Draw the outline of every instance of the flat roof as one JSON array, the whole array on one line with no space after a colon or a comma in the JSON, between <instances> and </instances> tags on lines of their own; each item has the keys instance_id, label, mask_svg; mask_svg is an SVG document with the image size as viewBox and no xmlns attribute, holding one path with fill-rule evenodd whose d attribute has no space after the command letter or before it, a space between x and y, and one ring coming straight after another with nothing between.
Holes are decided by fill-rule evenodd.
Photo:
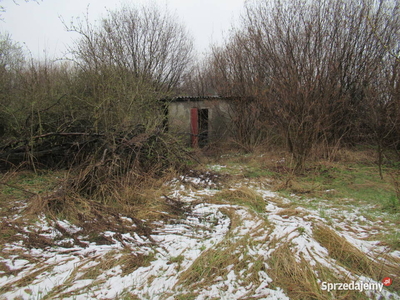
<instances>
[{"instance_id":1,"label":"flat roof","mask_svg":"<svg viewBox=\"0 0 400 300\"><path fill-rule=\"evenodd\" d=\"M177 97L169 99L164 99L161 101L180 102L193 102L207 100L231 100L240 98L241 97L223 96L181 96Z\"/></svg>"}]
</instances>

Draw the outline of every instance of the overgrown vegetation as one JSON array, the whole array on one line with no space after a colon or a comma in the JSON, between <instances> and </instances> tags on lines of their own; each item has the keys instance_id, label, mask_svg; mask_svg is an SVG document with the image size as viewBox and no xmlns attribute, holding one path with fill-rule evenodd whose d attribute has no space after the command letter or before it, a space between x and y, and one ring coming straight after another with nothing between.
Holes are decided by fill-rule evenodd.
<instances>
[{"instance_id":1,"label":"overgrown vegetation","mask_svg":"<svg viewBox=\"0 0 400 300\"><path fill-rule=\"evenodd\" d=\"M77 33L79 37L71 48L72 61L54 62L48 59L39 62L25 58L21 47L8 36L1 36L0 117L0 169L8 171L30 169L39 174L48 170L68 170L54 192L34 196L29 212L36 214L42 211L54 216L61 215L71 218L84 220L101 217L101 211L137 205L144 201L140 195L143 184L155 180L168 173L182 170L190 156L175 138L165 131L165 111L167 103L160 100L175 94L191 59L192 42L183 26L169 13L160 11L156 6L126 7L111 12L97 25L91 24L87 18L67 24L65 29Z\"/></svg>"},{"instance_id":2,"label":"overgrown vegetation","mask_svg":"<svg viewBox=\"0 0 400 300\"><path fill-rule=\"evenodd\" d=\"M201 255L186 269L187 258L183 252L169 258L168 265L174 265L177 273L182 272L176 283L178 299L194 299L202 288L215 282L237 278L241 289L249 288L250 295L261 282L260 274L270 274L273 289L280 287L293 299L365 298L357 292L327 294L321 290L318 280L340 281L348 278L317 262L313 264L295 250L288 236L313 238L343 270L379 281L385 276L399 276L398 261L383 254L365 253L337 233L346 230L335 225L335 221L343 221L352 214L358 224L379 221L365 239L378 241L389 250L399 250L400 178L400 59L399 55L400 5L393 0L366 0L280 1L246 2L241 25L232 32L225 45L213 48L209 57L198 65L192 65L192 42L185 29L170 14L155 7L125 7L112 12L97 25L85 20L65 26L80 36L71 50L72 60L60 63L47 60L39 62L25 57L21 47L6 34L0 37L0 237L0 247L10 244L17 235L27 248L65 247L88 247L89 243L104 245L120 242L123 250L95 260L95 264L81 272L74 269L64 287L53 290L48 296L58 295L75 296L67 291L75 280L97 279L103 272L120 267L122 277L148 265L156 256L155 252L134 253L121 234L136 232L154 246L152 231L153 221L172 223L185 218L198 203L222 205L217 209L230 219L229 233L217 245L200 247ZM167 133L166 118L167 102L159 99L170 99L182 92L203 95L217 92L220 96L232 96L234 148L207 149L196 158L174 137ZM292 228L280 240L268 237L275 229L268 220L267 203L280 208L273 216L284 219L306 218L310 211L325 225L315 223L312 230L303 226ZM208 179L217 190L189 204L180 199L203 187L189 178ZM1 292L32 283L37 274L50 271L50 267L38 263L38 269L13 283L3 286ZM45 215L62 237L50 238L32 229ZM188 175L174 179L187 188L186 195L170 195L165 183L180 173ZM220 163L217 173L204 172L197 162ZM79 233L69 232L58 224L58 220L67 220L81 228ZM22 270L12 270L0 261L0 271L8 277ZM267 188L285 197L265 196L255 190ZM246 232L250 218L257 219L257 225ZM395 282L389 290L396 291L400 286ZM127 290L122 296L137 298ZM251 253L257 247L265 253ZM266 243L274 252L262 248ZM210 226L219 225L216 219Z\"/></svg>"},{"instance_id":3,"label":"overgrown vegetation","mask_svg":"<svg viewBox=\"0 0 400 300\"><path fill-rule=\"evenodd\" d=\"M238 101L232 103L237 113L235 120L236 143L247 151L264 142L271 147L284 146L293 154L293 166L297 173L304 171L305 162L316 151L331 159L335 159L335 154L340 147L362 143L375 145L378 158L377 164L381 166L387 148L399 154L399 44L400 7L396 1L388 0L338 1L334 0L314 1L247 1L241 24L234 27L225 45L213 48L208 60L200 66L192 81L198 81L203 84L191 85L197 93L204 94L211 89L222 95L239 97Z\"/></svg>"},{"instance_id":4,"label":"overgrown vegetation","mask_svg":"<svg viewBox=\"0 0 400 300\"><path fill-rule=\"evenodd\" d=\"M337 1L330 0L305 2L298 1L247 2L241 25L234 30L224 46L213 48L209 57L198 66L192 66L192 41L183 26L176 21L174 16L154 6L126 7L111 12L99 23L90 23L88 17L65 25L66 30L77 33L79 37L70 48L72 59L61 63L48 59L39 62L25 57L21 47L6 35L1 37L1 55L0 136L0 165L5 169L23 165L35 170L50 168L69 168L70 180L65 183L65 190L75 195L89 196L105 202L125 184L135 184L141 178L160 174L171 168L179 170L187 159L183 147L164 131L167 102L160 102L182 92L202 95L216 92L222 96L232 96L238 100L232 101L235 144L251 152L261 145L269 150L280 151L285 147L292 155L289 168L298 174L311 173L306 168L306 161L318 156L334 162L340 149L358 144L371 145L376 151L378 171L382 180L386 161L396 165L399 160L399 70L398 43L400 18L398 5L391 0ZM386 202L387 209L397 207L396 197ZM398 179L393 172L392 177L395 186Z\"/></svg>"},{"instance_id":5,"label":"overgrown vegetation","mask_svg":"<svg viewBox=\"0 0 400 300\"><path fill-rule=\"evenodd\" d=\"M128 278L137 270L153 267L157 272L148 281L158 282L158 277L168 271L175 286L162 294L166 297L172 296L178 299L196 299L211 286L247 294L248 298L257 294L257 287L267 285L271 291L280 291L292 299L335 299L339 298L368 299L366 295L357 291L322 291L320 282L347 282L368 277L380 282L382 278L399 276L398 259L389 253L398 248L398 212L385 209L378 199L355 192L365 187L364 181L368 182L369 192L379 198L387 192L382 186L392 187L388 175L393 169L384 168L385 181L381 180L368 151L346 152L341 154L348 159L343 162L318 161L306 164L307 173L295 176L290 169L289 153L236 154L216 158L204 157L206 161L217 160L222 165L213 165L212 169L219 169L222 174L212 173L198 168L163 185L169 177L130 188L131 197L122 197L126 202L113 201L101 202L78 197L72 202L66 202L64 207L70 207L59 213L57 220L63 219L72 210L74 216L87 216L83 219L70 220L81 227L79 234L69 233L56 223L54 228L62 233L62 237L52 239L44 236L42 231L32 231L37 221L32 216L15 219L8 217L31 192L43 197L62 182L67 171L49 171L38 176L30 171L13 173L3 180L1 216L3 220L0 232L2 245L8 245L20 237L24 246L48 250L55 245L67 251L93 244L110 246L117 243L124 246L101 257L85 258L69 276L65 283L46 293L48 297L60 295L67 297L89 293L103 285L104 273ZM183 248L165 255L162 243L158 251L145 254L132 251L128 233L138 233L143 239L158 236L150 229L161 221L169 225L166 234L171 233L172 224L177 224L177 237L200 234L193 241L193 248L184 243ZM226 234L216 243L203 242L224 221L216 215L201 215L202 208L215 205L230 220ZM358 242L381 241L375 246L381 250L364 249L352 241L352 229L356 227L359 233L365 229L368 234L356 238ZM16 283L22 287L44 272L52 272L54 268L38 265L37 270L28 273ZM127 288L123 294L129 299L139 292L135 287ZM351 179L358 180L352 194L345 184ZM0 269L7 276L24 270L12 271L4 264ZM151 261L165 258L165 267L160 269ZM92 282L81 288L69 291L76 282ZM398 282L383 288L394 293L398 288ZM4 285L2 292L10 292L16 284ZM181 193L169 191L171 184L181 188ZM31 264L38 264L34 259L22 253L20 258L32 260ZM195 215L189 211L197 206L202 207ZM209 183L210 179L218 181L218 187ZM326 215L318 215L318 209L323 210ZM10 195L10 189L21 192ZM200 223L191 225L196 217ZM192 225L191 231L181 232ZM170 241L174 245L178 242L177 238ZM154 241L149 249L158 246ZM193 200L197 191L200 198ZM43 201L36 202L32 206L40 205ZM272 193L269 189L275 189L279 193ZM206 184L206 190L198 180ZM185 203L184 198L193 199Z\"/></svg>"}]
</instances>

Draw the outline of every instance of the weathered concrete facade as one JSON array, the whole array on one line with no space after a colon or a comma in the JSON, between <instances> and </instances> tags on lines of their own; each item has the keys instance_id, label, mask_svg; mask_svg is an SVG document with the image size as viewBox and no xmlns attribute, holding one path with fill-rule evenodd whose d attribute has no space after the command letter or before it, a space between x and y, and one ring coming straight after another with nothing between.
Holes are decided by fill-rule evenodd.
<instances>
[{"instance_id":1,"label":"weathered concrete facade","mask_svg":"<svg viewBox=\"0 0 400 300\"><path fill-rule=\"evenodd\" d=\"M215 143L227 141L231 135L232 125L232 111L230 103L232 100L227 98L213 97L182 97L171 100L168 104L168 130L181 138L186 144L194 147L198 146L202 147L210 143Z\"/></svg>"}]
</instances>

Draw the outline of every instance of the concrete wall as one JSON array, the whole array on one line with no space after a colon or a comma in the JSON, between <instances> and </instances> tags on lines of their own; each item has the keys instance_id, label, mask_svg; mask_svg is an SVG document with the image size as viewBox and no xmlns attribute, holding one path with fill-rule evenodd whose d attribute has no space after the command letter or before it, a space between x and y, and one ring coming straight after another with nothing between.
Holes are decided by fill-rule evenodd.
<instances>
[{"instance_id":1,"label":"concrete wall","mask_svg":"<svg viewBox=\"0 0 400 300\"><path fill-rule=\"evenodd\" d=\"M231 121L232 111L229 102L232 100L228 100L219 98L180 98L170 102L168 106L168 130L183 139L187 145L191 145L191 108L208 109L208 137L209 143L215 143L227 141L231 135L232 126Z\"/></svg>"}]
</instances>

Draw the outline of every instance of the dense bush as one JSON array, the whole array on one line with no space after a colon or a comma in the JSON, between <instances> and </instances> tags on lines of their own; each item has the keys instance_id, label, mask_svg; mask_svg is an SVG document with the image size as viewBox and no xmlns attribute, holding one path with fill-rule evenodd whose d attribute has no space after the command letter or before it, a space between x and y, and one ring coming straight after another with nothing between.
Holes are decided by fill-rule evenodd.
<instances>
[{"instance_id":1,"label":"dense bush","mask_svg":"<svg viewBox=\"0 0 400 300\"><path fill-rule=\"evenodd\" d=\"M206 67L198 80L213 87L222 96L241 96L243 102L250 101L258 106L258 123L266 127L262 131L280 135L280 140L286 140L287 148L293 155L296 170L302 170L305 162L314 148L324 148L327 156L331 156L334 149L343 144L366 143L376 145L380 156L383 148L388 147L399 152L400 68L399 44L400 30L400 6L396 0L380 0L346 1L342 0L306 1L277 1L247 1L241 26L235 28L224 46L214 47ZM249 108L244 114L239 114L243 123L252 118L254 112ZM260 132L260 128L254 125L253 134ZM252 106L244 102L242 108ZM236 137L242 141L243 134Z\"/></svg>"},{"instance_id":2,"label":"dense bush","mask_svg":"<svg viewBox=\"0 0 400 300\"><path fill-rule=\"evenodd\" d=\"M27 160L31 165L50 166L70 166L72 162L80 162L86 160L85 156L97 151L114 139L115 147L121 147L119 141L127 137L132 138L141 133L153 133L162 129L165 116L164 105L160 100L174 93L191 59L192 42L185 30L168 12L162 12L155 6L136 8L124 7L120 10L110 11L108 16L96 25L90 24L88 20L70 24L67 29L78 33L80 37L71 49L72 61L61 62L26 60L19 46L7 36L2 38L0 80L1 87L0 104L0 133L2 137L0 159L10 165Z\"/></svg>"}]
</instances>

